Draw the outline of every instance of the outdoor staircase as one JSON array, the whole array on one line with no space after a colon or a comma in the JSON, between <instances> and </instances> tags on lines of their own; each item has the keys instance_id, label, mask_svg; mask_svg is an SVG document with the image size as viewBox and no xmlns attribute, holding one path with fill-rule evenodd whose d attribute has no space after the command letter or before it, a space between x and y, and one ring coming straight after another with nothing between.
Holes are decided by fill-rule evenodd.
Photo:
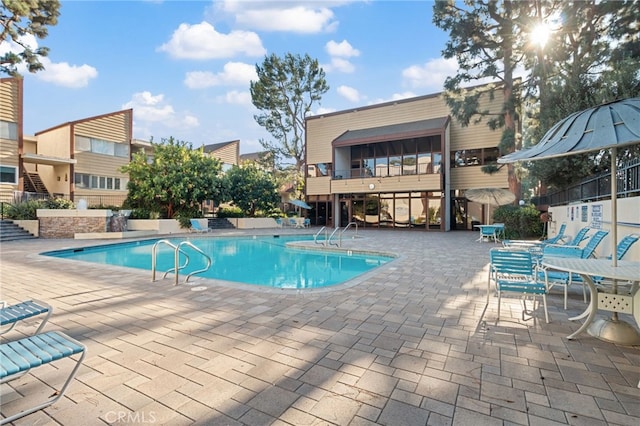
<instances>
[{"instance_id":1,"label":"outdoor staircase","mask_svg":"<svg viewBox=\"0 0 640 426\"><path fill-rule=\"evenodd\" d=\"M235 229L234 225L225 218L208 218L208 228L216 230L223 229Z\"/></svg>"},{"instance_id":2,"label":"outdoor staircase","mask_svg":"<svg viewBox=\"0 0 640 426\"><path fill-rule=\"evenodd\" d=\"M27 231L15 224L10 220L6 220L2 219L0 222L0 242L5 242L10 241L30 239L35 239L36 237Z\"/></svg>"},{"instance_id":3,"label":"outdoor staircase","mask_svg":"<svg viewBox=\"0 0 640 426\"><path fill-rule=\"evenodd\" d=\"M44 183L42 181L38 173L34 172L28 172L24 171L24 191L29 192L41 194L45 194L50 197L50 194Z\"/></svg>"}]
</instances>

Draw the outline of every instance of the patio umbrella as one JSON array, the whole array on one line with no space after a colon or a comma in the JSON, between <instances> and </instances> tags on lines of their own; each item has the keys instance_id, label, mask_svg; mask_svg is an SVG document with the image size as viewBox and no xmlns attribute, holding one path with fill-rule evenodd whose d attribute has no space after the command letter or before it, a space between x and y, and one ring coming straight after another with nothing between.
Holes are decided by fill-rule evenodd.
<instances>
[{"instance_id":1,"label":"patio umbrella","mask_svg":"<svg viewBox=\"0 0 640 426\"><path fill-rule=\"evenodd\" d=\"M515 195L511 192L505 189L499 188L477 188L473 189L465 190L465 197L471 201L489 205L488 213L488 217L490 217L490 206L493 205L500 206L512 203L515 199Z\"/></svg>"},{"instance_id":2,"label":"patio umbrella","mask_svg":"<svg viewBox=\"0 0 640 426\"><path fill-rule=\"evenodd\" d=\"M509 154L498 159L498 163L510 163L520 161L530 161L553 158L608 149L611 150L611 233L614 251L617 243L617 190L616 167L617 148L625 146L640 144L640 98L636 97L608 103L581 111L572 114L555 124L543 137L539 143L533 147ZM617 266L617 256L613 255L612 260L613 266Z\"/></svg>"},{"instance_id":3,"label":"patio umbrella","mask_svg":"<svg viewBox=\"0 0 640 426\"><path fill-rule=\"evenodd\" d=\"M306 209L311 209L312 207L305 202L301 200L293 199L294 200L289 200L288 203L292 204L298 207Z\"/></svg>"}]
</instances>

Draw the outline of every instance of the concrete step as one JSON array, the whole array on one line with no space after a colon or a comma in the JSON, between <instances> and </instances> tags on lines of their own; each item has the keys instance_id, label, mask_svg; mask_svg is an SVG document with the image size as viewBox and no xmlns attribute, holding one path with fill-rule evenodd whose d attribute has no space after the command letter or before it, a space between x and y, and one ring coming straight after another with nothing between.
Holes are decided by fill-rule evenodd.
<instances>
[{"instance_id":1,"label":"concrete step","mask_svg":"<svg viewBox=\"0 0 640 426\"><path fill-rule=\"evenodd\" d=\"M27 231L13 223L11 220L2 219L0 222L0 241L11 241L27 239L32 239L37 238Z\"/></svg>"}]
</instances>

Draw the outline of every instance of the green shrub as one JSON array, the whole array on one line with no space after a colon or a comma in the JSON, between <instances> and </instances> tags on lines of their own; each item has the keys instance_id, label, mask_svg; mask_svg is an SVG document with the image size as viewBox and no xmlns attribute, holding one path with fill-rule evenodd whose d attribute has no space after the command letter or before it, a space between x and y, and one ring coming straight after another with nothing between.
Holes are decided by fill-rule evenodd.
<instances>
[{"instance_id":1,"label":"green shrub","mask_svg":"<svg viewBox=\"0 0 640 426\"><path fill-rule=\"evenodd\" d=\"M217 217L222 218L238 218L245 217L245 215L242 210L238 207L228 207L224 208L219 208L217 212Z\"/></svg>"},{"instance_id":2,"label":"green shrub","mask_svg":"<svg viewBox=\"0 0 640 426\"><path fill-rule=\"evenodd\" d=\"M43 200L43 206L45 206L40 208L49 209L74 209L75 205L73 201L61 198L51 198L49 199Z\"/></svg>"},{"instance_id":3,"label":"green shrub","mask_svg":"<svg viewBox=\"0 0 640 426\"><path fill-rule=\"evenodd\" d=\"M528 205L521 207L509 205L496 208L493 214L493 218L494 222L505 224L505 238L510 239L524 239L539 238L542 236L544 225L540 218L540 212L532 205Z\"/></svg>"},{"instance_id":4,"label":"green shrub","mask_svg":"<svg viewBox=\"0 0 640 426\"><path fill-rule=\"evenodd\" d=\"M30 200L28 201L22 202L15 204L9 206L5 212L7 217L14 220L33 220L37 219L37 209L43 209L43 200Z\"/></svg>"},{"instance_id":5,"label":"green shrub","mask_svg":"<svg viewBox=\"0 0 640 426\"><path fill-rule=\"evenodd\" d=\"M72 209L76 207L72 201L60 198L50 198L52 199L36 200L30 200L13 204L4 209L4 213L7 218L15 220L37 220L37 209Z\"/></svg>"}]
</instances>

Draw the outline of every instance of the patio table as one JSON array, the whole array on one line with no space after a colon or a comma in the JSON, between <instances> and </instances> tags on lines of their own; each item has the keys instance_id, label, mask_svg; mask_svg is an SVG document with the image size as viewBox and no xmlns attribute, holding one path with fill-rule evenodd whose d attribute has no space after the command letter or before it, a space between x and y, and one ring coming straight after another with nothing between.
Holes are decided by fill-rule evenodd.
<instances>
[{"instance_id":1,"label":"patio table","mask_svg":"<svg viewBox=\"0 0 640 426\"><path fill-rule=\"evenodd\" d=\"M611 259L587 259L563 257L545 257L541 260L543 265L553 269L579 274L587 285L590 291L590 303L584 313L569 320L583 319L586 315L586 320L579 329L566 338L571 339L585 331L598 339L624 345L635 345L640 344L640 336L633 325L618 319L618 313L625 313L633 315L636 323L640 324L640 294L637 283L640 279L640 262L618 260L615 267ZM611 280L613 284L604 289L609 291L599 292L593 280L593 276L600 277L607 281ZM632 282L630 294L618 294L618 281ZM595 317L598 310L613 312L612 317L594 322Z\"/></svg>"},{"instance_id":2,"label":"patio table","mask_svg":"<svg viewBox=\"0 0 640 426\"><path fill-rule=\"evenodd\" d=\"M474 227L479 229L480 235L477 241L483 241L484 237L491 235L495 242L499 242L500 241L498 237L499 235L504 233L504 224L493 224L489 225L474 225Z\"/></svg>"}]
</instances>

